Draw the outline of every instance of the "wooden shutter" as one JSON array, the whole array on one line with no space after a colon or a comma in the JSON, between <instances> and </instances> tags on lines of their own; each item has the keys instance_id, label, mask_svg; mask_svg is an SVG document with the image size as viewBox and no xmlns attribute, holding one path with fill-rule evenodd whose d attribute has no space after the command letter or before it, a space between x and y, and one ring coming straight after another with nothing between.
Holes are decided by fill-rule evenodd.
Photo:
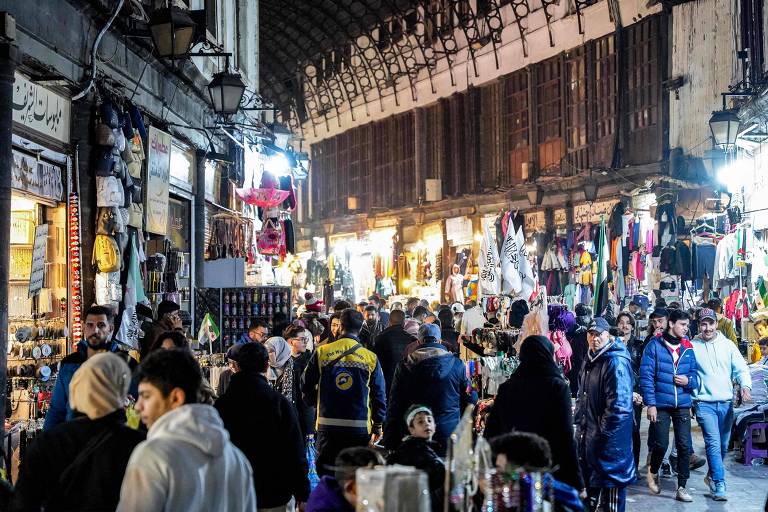
<instances>
[{"instance_id":1,"label":"wooden shutter","mask_svg":"<svg viewBox=\"0 0 768 512\"><path fill-rule=\"evenodd\" d=\"M528 70L524 69L508 75L504 78L503 125L506 136L507 166L507 171L501 175L501 185L521 184L525 179L523 175L523 167L531 160L530 151L529 96L529 75Z\"/></svg>"},{"instance_id":2,"label":"wooden shutter","mask_svg":"<svg viewBox=\"0 0 768 512\"><path fill-rule=\"evenodd\" d=\"M561 55L536 64L536 119L538 134L538 165L539 175L543 177L561 176L561 160L565 152L565 143L563 131L564 120L563 103L563 64Z\"/></svg>"},{"instance_id":3,"label":"wooden shutter","mask_svg":"<svg viewBox=\"0 0 768 512\"><path fill-rule=\"evenodd\" d=\"M591 139L592 151L591 165L598 168L606 168L611 167L614 153L616 132L617 128L616 109L617 77L615 39L612 34L593 41L593 60L592 64L593 84L591 88L593 92L592 113L593 118Z\"/></svg>"},{"instance_id":4,"label":"wooden shutter","mask_svg":"<svg viewBox=\"0 0 768 512\"><path fill-rule=\"evenodd\" d=\"M661 85L663 73L661 63L661 52L667 45L661 40L666 38L666 33L660 30L661 16L653 16L626 28L628 83L628 107L625 118L627 125L627 140L622 152L622 163L626 165L645 164L661 160L663 151L663 131L661 119Z\"/></svg>"},{"instance_id":5,"label":"wooden shutter","mask_svg":"<svg viewBox=\"0 0 768 512\"><path fill-rule=\"evenodd\" d=\"M582 170L588 169L590 165L588 140L588 90L589 86L587 74L587 46L580 46L565 53L566 83L566 156L563 173L566 177L577 174Z\"/></svg>"}]
</instances>

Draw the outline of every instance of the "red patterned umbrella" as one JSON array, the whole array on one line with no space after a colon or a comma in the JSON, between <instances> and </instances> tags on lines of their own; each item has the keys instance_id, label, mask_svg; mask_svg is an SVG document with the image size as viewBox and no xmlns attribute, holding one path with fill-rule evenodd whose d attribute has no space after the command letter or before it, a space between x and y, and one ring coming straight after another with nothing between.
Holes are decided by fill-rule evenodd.
<instances>
[{"instance_id":1,"label":"red patterned umbrella","mask_svg":"<svg viewBox=\"0 0 768 512\"><path fill-rule=\"evenodd\" d=\"M276 206L283 202L290 194L290 192L274 188L236 188L235 192L242 200L248 204L258 206L264 208Z\"/></svg>"}]
</instances>

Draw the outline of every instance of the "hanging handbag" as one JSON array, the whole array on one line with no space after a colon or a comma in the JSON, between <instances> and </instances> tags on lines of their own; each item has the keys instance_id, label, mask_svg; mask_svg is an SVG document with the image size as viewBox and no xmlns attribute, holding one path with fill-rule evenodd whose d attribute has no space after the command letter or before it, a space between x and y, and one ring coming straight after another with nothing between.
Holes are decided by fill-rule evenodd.
<instances>
[{"instance_id":1,"label":"hanging handbag","mask_svg":"<svg viewBox=\"0 0 768 512\"><path fill-rule=\"evenodd\" d=\"M216 241L217 237L216 230L216 223L215 221L211 223L210 235L207 250L207 258L205 259L212 261L218 259L219 257L218 247Z\"/></svg>"},{"instance_id":2,"label":"hanging handbag","mask_svg":"<svg viewBox=\"0 0 768 512\"><path fill-rule=\"evenodd\" d=\"M107 124L103 123L98 123L96 126L94 136L94 141L96 145L108 147L113 148L116 144L116 140L115 135L112 128L110 128Z\"/></svg>"},{"instance_id":3,"label":"hanging handbag","mask_svg":"<svg viewBox=\"0 0 768 512\"><path fill-rule=\"evenodd\" d=\"M123 187L120 181L115 176L105 177L97 176L96 181L97 189L96 194L98 207L124 207L125 199Z\"/></svg>"},{"instance_id":4,"label":"hanging handbag","mask_svg":"<svg viewBox=\"0 0 768 512\"><path fill-rule=\"evenodd\" d=\"M96 235L113 235L119 232L118 223L120 222L118 209L115 207L103 207L98 209L97 213L96 230Z\"/></svg>"},{"instance_id":5,"label":"hanging handbag","mask_svg":"<svg viewBox=\"0 0 768 512\"><path fill-rule=\"evenodd\" d=\"M258 253L265 255L279 255L281 246L282 231L278 220L273 218L268 218L264 223L263 227L258 237L257 244Z\"/></svg>"}]
</instances>

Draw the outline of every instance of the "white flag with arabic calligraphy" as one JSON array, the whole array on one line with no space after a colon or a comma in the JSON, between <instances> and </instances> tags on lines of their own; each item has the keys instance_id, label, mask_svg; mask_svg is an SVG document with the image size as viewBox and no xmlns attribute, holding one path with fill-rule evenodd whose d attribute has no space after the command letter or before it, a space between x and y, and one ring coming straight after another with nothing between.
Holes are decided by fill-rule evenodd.
<instances>
[{"instance_id":1,"label":"white flag with arabic calligraphy","mask_svg":"<svg viewBox=\"0 0 768 512\"><path fill-rule=\"evenodd\" d=\"M499 271L499 256L496 242L490 229L490 226L486 226L481 246L481 254L479 268L479 284L481 296L498 295L501 289L501 277Z\"/></svg>"},{"instance_id":2,"label":"white flag with arabic calligraphy","mask_svg":"<svg viewBox=\"0 0 768 512\"><path fill-rule=\"evenodd\" d=\"M517 243L517 234L511 221L510 221L501 251L500 257L502 282L502 294L519 295L522 289L522 283L520 271L520 252Z\"/></svg>"}]
</instances>

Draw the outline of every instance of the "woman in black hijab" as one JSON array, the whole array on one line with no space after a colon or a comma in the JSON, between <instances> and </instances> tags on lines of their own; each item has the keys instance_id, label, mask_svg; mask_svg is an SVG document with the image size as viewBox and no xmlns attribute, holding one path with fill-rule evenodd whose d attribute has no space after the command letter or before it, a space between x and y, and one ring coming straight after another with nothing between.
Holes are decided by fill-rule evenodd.
<instances>
[{"instance_id":1,"label":"woman in black hijab","mask_svg":"<svg viewBox=\"0 0 768 512\"><path fill-rule=\"evenodd\" d=\"M578 464L574 439L570 389L554 359L554 350L552 342L545 336L530 336L523 341L520 352L520 365L507 382L500 386L493 406L490 411L483 436L489 439L514 431L528 432L538 434L549 442L556 470L553 474L556 479L571 486L580 491L584 488L581 472Z\"/></svg>"}]
</instances>

